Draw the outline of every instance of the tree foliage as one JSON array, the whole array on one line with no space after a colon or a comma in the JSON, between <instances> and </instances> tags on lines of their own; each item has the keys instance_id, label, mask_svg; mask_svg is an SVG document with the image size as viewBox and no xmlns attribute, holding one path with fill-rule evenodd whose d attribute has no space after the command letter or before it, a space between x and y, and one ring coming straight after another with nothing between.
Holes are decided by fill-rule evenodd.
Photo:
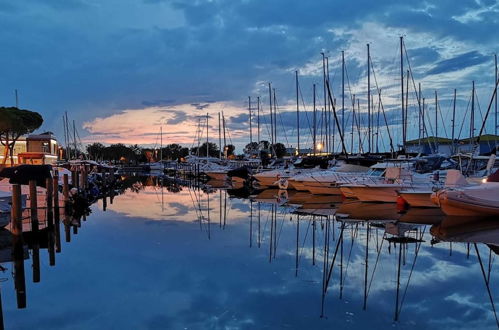
<instances>
[{"instance_id":1,"label":"tree foliage","mask_svg":"<svg viewBox=\"0 0 499 330\"><path fill-rule=\"evenodd\" d=\"M3 164L5 164L7 160L7 156L10 155L11 165L13 165L13 152L15 144L22 135L29 134L40 127L43 122L42 116L36 112L15 107L0 107L0 141L4 147L4 155Z\"/></svg>"},{"instance_id":2,"label":"tree foliage","mask_svg":"<svg viewBox=\"0 0 499 330\"><path fill-rule=\"evenodd\" d=\"M162 149L163 151L162 153L163 159L174 160L187 156L189 153L189 149L178 144L170 144L168 145Z\"/></svg>"},{"instance_id":3,"label":"tree foliage","mask_svg":"<svg viewBox=\"0 0 499 330\"><path fill-rule=\"evenodd\" d=\"M199 155L201 157L206 157L207 146L205 141L205 143L200 146L198 151L198 147L195 147L191 148L191 153L195 155ZM210 157L218 157L219 155L219 149L217 145L215 143L209 142L208 147L208 152Z\"/></svg>"},{"instance_id":4,"label":"tree foliage","mask_svg":"<svg viewBox=\"0 0 499 330\"><path fill-rule=\"evenodd\" d=\"M271 149L276 157L279 158L281 158L285 156L286 154L286 148L284 144L280 143L276 143L271 146Z\"/></svg>"}]
</instances>

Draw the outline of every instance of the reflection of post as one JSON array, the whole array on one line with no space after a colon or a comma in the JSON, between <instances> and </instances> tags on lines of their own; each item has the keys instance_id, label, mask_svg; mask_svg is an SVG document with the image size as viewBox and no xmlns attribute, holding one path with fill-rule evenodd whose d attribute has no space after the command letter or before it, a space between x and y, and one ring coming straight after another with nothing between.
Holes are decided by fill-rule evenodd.
<instances>
[{"instance_id":1,"label":"reflection of post","mask_svg":"<svg viewBox=\"0 0 499 330\"><path fill-rule=\"evenodd\" d=\"M59 253L61 252L60 230L60 217L59 198L59 194L58 185L59 180L58 176L54 176L53 181L54 190L53 188L54 209L55 227L54 226L55 238L56 252Z\"/></svg>"},{"instance_id":2,"label":"reflection of post","mask_svg":"<svg viewBox=\"0 0 499 330\"><path fill-rule=\"evenodd\" d=\"M271 217L270 232L270 236L269 249L270 247L269 256L269 262L273 261L272 260L273 240L273 231L274 227L273 224L274 218L273 220L274 210L274 204L271 204Z\"/></svg>"},{"instance_id":3,"label":"reflection of post","mask_svg":"<svg viewBox=\"0 0 499 330\"><path fill-rule=\"evenodd\" d=\"M3 330L4 328L3 311L3 306L1 296L1 289L0 291L0 329Z\"/></svg>"},{"instance_id":4,"label":"reflection of post","mask_svg":"<svg viewBox=\"0 0 499 330\"><path fill-rule=\"evenodd\" d=\"M105 194L102 199L103 207L103 211L106 211L107 207L107 197Z\"/></svg>"},{"instance_id":5,"label":"reflection of post","mask_svg":"<svg viewBox=\"0 0 499 330\"><path fill-rule=\"evenodd\" d=\"M295 270L295 276L296 278L298 274L299 258L299 216L297 213L297 219L296 217L297 222L296 231L296 245Z\"/></svg>"},{"instance_id":6,"label":"reflection of post","mask_svg":"<svg viewBox=\"0 0 499 330\"><path fill-rule=\"evenodd\" d=\"M208 239L211 239L211 228L210 223L211 225L210 216L210 199L208 191L207 194L207 211L208 229Z\"/></svg>"},{"instance_id":7,"label":"reflection of post","mask_svg":"<svg viewBox=\"0 0 499 330\"><path fill-rule=\"evenodd\" d=\"M15 286L17 297L17 302L18 308L26 308L25 276L24 271L24 254L22 238L22 220L21 197L21 186L15 183L12 187L11 226L13 237L13 252L15 276Z\"/></svg>"},{"instance_id":8,"label":"reflection of post","mask_svg":"<svg viewBox=\"0 0 499 330\"><path fill-rule=\"evenodd\" d=\"M50 267L55 265L55 247L54 230L53 207L53 182L51 178L46 178L46 195L47 217L48 241L49 263Z\"/></svg>"},{"instance_id":9,"label":"reflection of post","mask_svg":"<svg viewBox=\"0 0 499 330\"><path fill-rule=\"evenodd\" d=\"M312 264L315 265L315 257L316 239L316 226L315 215L313 215L312 218L312 225L313 229L312 236L313 245L312 252Z\"/></svg>"},{"instance_id":10,"label":"reflection of post","mask_svg":"<svg viewBox=\"0 0 499 330\"><path fill-rule=\"evenodd\" d=\"M261 243L261 206L259 201L258 204L258 237L258 246L260 249Z\"/></svg>"},{"instance_id":11,"label":"reflection of post","mask_svg":"<svg viewBox=\"0 0 499 330\"><path fill-rule=\"evenodd\" d=\"M250 198L250 228L249 243L249 247L252 247L252 237L253 227L252 229L253 221L253 211L252 202Z\"/></svg>"},{"instance_id":12,"label":"reflection of post","mask_svg":"<svg viewBox=\"0 0 499 330\"><path fill-rule=\"evenodd\" d=\"M221 229L222 226L222 191L220 188L219 193L220 193L219 200L219 225Z\"/></svg>"},{"instance_id":13,"label":"reflection of post","mask_svg":"<svg viewBox=\"0 0 499 330\"><path fill-rule=\"evenodd\" d=\"M17 299L17 307L20 309L26 308L26 287L25 280L24 257L24 251L23 247L22 236L14 235L13 243L14 273L15 286Z\"/></svg>"},{"instance_id":14,"label":"reflection of post","mask_svg":"<svg viewBox=\"0 0 499 330\"><path fill-rule=\"evenodd\" d=\"M368 269L368 263L369 237L369 223L367 223L366 236L366 243L365 260L365 264L364 283L364 297L363 310L366 310L367 306L367 289Z\"/></svg>"},{"instance_id":15,"label":"reflection of post","mask_svg":"<svg viewBox=\"0 0 499 330\"><path fill-rule=\"evenodd\" d=\"M476 243L473 243L474 245L477 256L480 266L481 270L485 283L491 305L498 328L499 328L499 319L498 319L492 294L491 295L489 279L488 281L483 264L478 248Z\"/></svg>"},{"instance_id":16,"label":"reflection of post","mask_svg":"<svg viewBox=\"0 0 499 330\"><path fill-rule=\"evenodd\" d=\"M30 208L31 228L33 233L37 232L39 227L38 220L38 213L37 208L38 210L37 201L37 192L36 181L34 180L30 180L29 182L30 204Z\"/></svg>"},{"instance_id":17,"label":"reflection of post","mask_svg":"<svg viewBox=\"0 0 499 330\"><path fill-rule=\"evenodd\" d=\"M39 242L39 238L38 231L39 229L38 216L37 195L36 180L29 180L30 199L30 203L31 223L32 233L34 237L32 263L33 261L33 282L36 283L40 282L40 263Z\"/></svg>"},{"instance_id":18,"label":"reflection of post","mask_svg":"<svg viewBox=\"0 0 499 330\"><path fill-rule=\"evenodd\" d=\"M398 321L399 313L399 299L400 283L401 263L402 247L402 243L399 243L399 247L398 266L397 274L396 293L395 311L394 320L397 321Z\"/></svg>"}]
</instances>

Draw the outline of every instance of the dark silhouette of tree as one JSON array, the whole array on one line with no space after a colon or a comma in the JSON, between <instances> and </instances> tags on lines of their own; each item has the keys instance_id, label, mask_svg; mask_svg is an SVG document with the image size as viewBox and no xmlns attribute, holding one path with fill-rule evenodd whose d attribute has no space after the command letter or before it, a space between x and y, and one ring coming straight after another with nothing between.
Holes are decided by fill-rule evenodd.
<instances>
[{"instance_id":1,"label":"dark silhouette of tree","mask_svg":"<svg viewBox=\"0 0 499 330\"><path fill-rule=\"evenodd\" d=\"M235 147L234 145L230 144L226 146L227 150L227 157L232 156L234 155Z\"/></svg>"},{"instance_id":2,"label":"dark silhouette of tree","mask_svg":"<svg viewBox=\"0 0 499 330\"><path fill-rule=\"evenodd\" d=\"M271 148L276 158L281 158L285 156L286 154L286 147L281 143L276 143L272 145Z\"/></svg>"},{"instance_id":3,"label":"dark silhouette of tree","mask_svg":"<svg viewBox=\"0 0 499 330\"><path fill-rule=\"evenodd\" d=\"M176 144L169 144L162 149L163 151L163 159L174 160L187 156L189 152L189 149L181 146L182 145Z\"/></svg>"},{"instance_id":4,"label":"dark silhouette of tree","mask_svg":"<svg viewBox=\"0 0 499 330\"><path fill-rule=\"evenodd\" d=\"M198 151L198 147L195 147L191 148L191 153L195 155L199 155L201 157L206 157L206 153L207 149L206 142L199 147L199 154ZM219 155L219 149L217 145L215 143L209 142L208 148L208 152L210 157L218 157Z\"/></svg>"},{"instance_id":5,"label":"dark silhouette of tree","mask_svg":"<svg viewBox=\"0 0 499 330\"><path fill-rule=\"evenodd\" d=\"M15 144L22 135L29 134L40 127L43 122L42 116L38 113L33 111L21 109L14 107L0 107L0 142L5 147L4 154L3 164L5 164L7 160L7 156L9 155L11 160L11 165L14 165L13 156L13 152Z\"/></svg>"},{"instance_id":6,"label":"dark silhouette of tree","mask_svg":"<svg viewBox=\"0 0 499 330\"><path fill-rule=\"evenodd\" d=\"M103 158L103 154L106 147L103 144L96 142L86 146L86 149L89 159L95 160L99 160Z\"/></svg>"},{"instance_id":7,"label":"dark silhouette of tree","mask_svg":"<svg viewBox=\"0 0 499 330\"><path fill-rule=\"evenodd\" d=\"M255 153L259 150L259 146L258 142L250 142L252 143L248 143L244 148L243 152L247 154L251 154Z\"/></svg>"}]
</instances>

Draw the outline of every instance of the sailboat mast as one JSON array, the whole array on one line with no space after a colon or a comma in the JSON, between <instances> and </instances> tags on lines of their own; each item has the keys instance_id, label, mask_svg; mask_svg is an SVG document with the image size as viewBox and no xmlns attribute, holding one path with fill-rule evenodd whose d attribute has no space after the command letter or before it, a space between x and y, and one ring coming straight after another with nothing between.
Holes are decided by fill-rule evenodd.
<instances>
[{"instance_id":1,"label":"sailboat mast","mask_svg":"<svg viewBox=\"0 0 499 330\"><path fill-rule=\"evenodd\" d=\"M342 108L341 112L342 118L342 123L341 128L344 135L345 129L344 121L345 107L345 63L344 52L343 50L341 51L342 57Z\"/></svg>"},{"instance_id":2,"label":"sailboat mast","mask_svg":"<svg viewBox=\"0 0 499 330\"><path fill-rule=\"evenodd\" d=\"M160 126L160 161L164 160L163 159L163 141L162 137L163 135L162 130L162 126Z\"/></svg>"},{"instance_id":3,"label":"sailboat mast","mask_svg":"<svg viewBox=\"0 0 499 330\"><path fill-rule=\"evenodd\" d=\"M268 84L269 97L269 101L270 119L270 129L271 141L271 145L275 144L274 143L274 136L273 131L274 133L273 126L273 120L272 101L272 92L271 83Z\"/></svg>"},{"instance_id":4,"label":"sailboat mast","mask_svg":"<svg viewBox=\"0 0 499 330\"><path fill-rule=\"evenodd\" d=\"M403 36L400 36L400 68L401 90L401 103L402 125L402 147L405 151L406 134L405 129L405 113L404 92L404 76L403 55Z\"/></svg>"},{"instance_id":5,"label":"sailboat mast","mask_svg":"<svg viewBox=\"0 0 499 330\"><path fill-rule=\"evenodd\" d=\"M418 124L418 144L420 147L421 143L422 129L422 124L425 125L422 123L421 100L421 83L419 83L418 86L418 103L419 107Z\"/></svg>"},{"instance_id":6,"label":"sailboat mast","mask_svg":"<svg viewBox=\"0 0 499 330\"><path fill-rule=\"evenodd\" d=\"M259 145L260 141L260 98L258 95L257 100L257 139Z\"/></svg>"},{"instance_id":7,"label":"sailboat mast","mask_svg":"<svg viewBox=\"0 0 499 330\"><path fill-rule=\"evenodd\" d=\"M298 75L298 70L295 71L296 89L296 106L297 126L297 155L301 154L300 153L300 124L299 105L299 94Z\"/></svg>"},{"instance_id":8,"label":"sailboat mast","mask_svg":"<svg viewBox=\"0 0 499 330\"><path fill-rule=\"evenodd\" d=\"M353 154L354 136L354 127L355 109L355 94L353 94L352 105L352 117L351 134L351 154Z\"/></svg>"},{"instance_id":9,"label":"sailboat mast","mask_svg":"<svg viewBox=\"0 0 499 330\"><path fill-rule=\"evenodd\" d=\"M323 52L321 52L322 58L323 76L323 91L324 105L323 114L325 114L327 108L326 91L326 81L327 83L326 76L326 70L325 57L325 53ZM322 126L324 126L325 122L324 120L321 125L321 141L322 139ZM327 147L327 142L326 145Z\"/></svg>"},{"instance_id":10,"label":"sailboat mast","mask_svg":"<svg viewBox=\"0 0 499 330\"><path fill-rule=\"evenodd\" d=\"M316 84L313 84L313 150L314 156L316 153Z\"/></svg>"},{"instance_id":11,"label":"sailboat mast","mask_svg":"<svg viewBox=\"0 0 499 330\"><path fill-rule=\"evenodd\" d=\"M222 159L222 146L221 129L221 115L219 111L218 116L218 120L219 128L218 126L219 136L219 159Z\"/></svg>"},{"instance_id":12,"label":"sailboat mast","mask_svg":"<svg viewBox=\"0 0 499 330\"><path fill-rule=\"evenodd\" d=\"M248 96L248 104L249 118L250 140L250 145L253 141L252 134L252 121L251 104L251 96Z\"/></svg>"},{"instance_id":13,"label":"sailboat mast","mask_svg":"<svg viewBox=\"0 0 499 330\"><path fill-rule=\"evenodd\" d=\"M495 134L497 137L498 131L498 107L497 94L496 92L494 99L495 118ZM494 85L497 85L498 75L497 54L494 54L495 72L495 78Z\"/></svg>"},{"instance_id":14,"label":"sailboat mast","mask_svg":"<svg viewBox=\"0 0 499 330\"><path fill-rule=\"evenodd\" d=\"M473 144L474 136L474 125L475 99L475 83L473 80L472 85L472 94L471 111L470 130L470 135L471 141L470 139L471 144Z\"/></svg>"},{"instance_id":15,"label":"sailboat mast","mask_svg":"<svg viewBox=\"0 0 499 330\"><path fill-rule=\"evenodd\" d=\"M274 139L275 143L278 143L277 138L277 106L276 91L274 87L273 89L273 98L274 116Z\"/></svg>"},{"instance_id":16,"label":"sailboat mast","mask_svg":"<svg viewBox=\"0 0 499 330\"><path fill-rule=\"evenodd\" d=\"M224 157L227 158L227 152L226 136L226 132L225 119L223 111L222 113L222 117L223 133L224 152Z\"/></svg>"},{"instance_id":17,"label":"sailboat mast","mask_svg":"<svg viewBox=\"0 0 499 330\"><path fill-rule=\"evenodd\" d=\"M209 114L207 112L206 117L206 156L208 159L209 155L209 134L208 129L209 121L208 123L209 118Z\"/></svg>"},{"instance_id":18,"label":"sailboat mast","mask_svg":"<svg viewBox=\"0 0 499 330\"><path fill-rule=\"evenodd\" d=\"M453 106L452 119L452 134L451 132L452 138L452 149L454 149L455 130L455 121L456 103L456 94L457 92L455 88L454 90ZM451 151L454 152L454 151L455 150Z\"/></svg>"},{"instance_id":19,"label":"sailboat mast","mask_svg":"<svg viewBox=\"0 0 499 330\"><path fill-rule=\"evenodd\" d=\"M367 85L368 83L367 89L368 109L368 152L371 153L371 106L370 75L370 46L371 45L367 44Z\"/></svg>"},{"instance_id":20,"label":"sailboat mast","mask_svg":"<svg viewBox=\"0 0 499 330\"><path fill-rule=\"evenodd\" d=\"M435 152L438 153L438 99L437 92L435 89L435 150L436 148Z\"/></svg>"},{"instance_id":21,"label":"sailboat mast","mask_svg":"<svg viewBox=\"0 0 499 330\"><path fill-rule=\"evenodd\" d=\"M326 135L327 139L326 140L328 148L329 149L331 150L331 153L334 153L334 139L335 133L334 124L332 130L331 125L332 120L331 115L331 103L328 98L327 100L326 98L327 103L326 120L327 127L326 128ZM330 81L329 72L329 57L326 56L325 61L326 59L326 81L329 86Z\"/></svg>"}]
</instances>

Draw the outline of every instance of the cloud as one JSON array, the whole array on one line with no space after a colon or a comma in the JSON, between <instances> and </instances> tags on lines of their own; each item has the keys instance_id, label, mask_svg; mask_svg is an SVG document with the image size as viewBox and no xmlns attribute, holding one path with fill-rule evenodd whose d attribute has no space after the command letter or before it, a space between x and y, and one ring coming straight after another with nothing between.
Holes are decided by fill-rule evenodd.
<instances>
[{"instance_id":1,"label":"cloud","mask_svg":"<svg viewBox=\"0 0 499 330\"><path fill-rule=\"evenodd\" d=\"M66 109L77 123L89 122L93 119L111 116L125 109L170 105L199 104L200 108L192 108L193 113L200 110L220 111L211 102L233 103L244 114L246 95L261 96L264 105L269 80L276 89L283 108L294 101L294 70L299 69L304 101L310 106L312 84L317 83L319 102L321 98L321 50L329 56L333 91L337 99L340 94L340 51L345 50L348 73L348 97L354 93L361 99L361 111L365 112L366 42L371 44L371 53L379 86L382 90L386 109L394 108L399 98L398 37L405 34L406 45L416 83L422 82L423 92L429 94L435 89L446 90L468 86L471 80L477 80L478 97L488 99L490 90L492 54L499 37L491 32L497 28L497 3L488 1L469 1L456 6L454 1L443 0L436 3L387 0L379 1L271 1L191 1L73 0L62 5L30 0L10 6L0 5L0 36L7 51L0 54L4 78L0 84L0 98L5 105L13 103L12 88L18 88L22 105L41 112L46 117L43 129L54 131L62 137L60 118Z\"/></svg>"},{"instance_id":2,"label":"cloud","mask_svg":"<svg viewBox=\"0 0 499 330\"><path fill-rule=\"evenodd\" d=\"M470 51L472 52L465 53L450 59L444 60L437 62L433 68L426 73L429 75L444 73L461 70L468 68L468 67L484 63L490 59L480 53L476 51Z\"/></svg>"}]
</instances>

